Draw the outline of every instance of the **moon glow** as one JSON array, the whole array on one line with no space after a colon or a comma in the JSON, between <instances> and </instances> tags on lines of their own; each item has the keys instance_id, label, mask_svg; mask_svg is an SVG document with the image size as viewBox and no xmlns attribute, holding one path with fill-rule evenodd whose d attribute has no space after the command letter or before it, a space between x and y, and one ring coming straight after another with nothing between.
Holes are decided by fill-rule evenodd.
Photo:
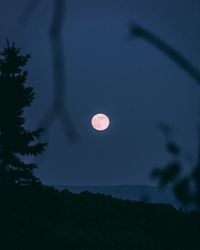
<instances>
[{"instance_id":1,"label":"moon glow","mask_svg":"<svg viewBox=\"0 0 200 250\"><path fill-rule=\"evenodd\" d=\"M100 114L102 113L94 115L91 121L91 123L94 129L99 130L97 131L102 131L107 129L109 126L110 122L108 117L104 114Z\"/></svg>"}]
</instances>

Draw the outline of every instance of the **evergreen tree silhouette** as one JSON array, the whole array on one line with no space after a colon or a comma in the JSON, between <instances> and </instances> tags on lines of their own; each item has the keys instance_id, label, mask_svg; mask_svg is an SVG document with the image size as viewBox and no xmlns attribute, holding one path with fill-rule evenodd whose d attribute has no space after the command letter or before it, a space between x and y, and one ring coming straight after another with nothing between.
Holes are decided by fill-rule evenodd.
<instances>
[{"instance_id":1,"label":"evergreen tree silhouette","mask_svg":"<svg viewBox=\"0 0 200 250\"><path fill-rule=\"evenodd\" d=\"M38 129L35 131L28 131L24 126L25 122L24 113L24 109L30 106L34 98L34 92L32 87L25 87L28 72L22 69L26 64L30 57L30 55L21 55L20 49L15 48L15 45L10 46L7 40L7 46L1 54L0 61L0 183L6 183L23 185L27 185L35 183L40 183L38 178L33 175L33 170L37 168L36 164L28 163L23 162L22 156L29 155L35 155L39 154L43 151L46 144L37 142L43 129Z\"/></svg>"}]
</instances>

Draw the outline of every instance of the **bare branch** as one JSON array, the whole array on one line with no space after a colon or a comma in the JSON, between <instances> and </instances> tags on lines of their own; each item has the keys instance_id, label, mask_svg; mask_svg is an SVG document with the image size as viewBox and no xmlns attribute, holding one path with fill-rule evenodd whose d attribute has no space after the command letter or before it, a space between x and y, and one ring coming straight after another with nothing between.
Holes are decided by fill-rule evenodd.
<instances>
[{"instance_id":1,"label":"bare branch","mask_svg":"<svg viewBox=\"0 0 200 250\"><path fill-rule=\"evenodd\" d=\"M51 126L50 125L54 119L58 118L60 122L65 134L71 142L77 140L77 133L75 129L74 125L65 107L66 95L66 83L65 70L64 66L65 64L64 55L64 51L62 43L62 27L63 27L66 10L66 0L54 0L53 16L49 32L51 44L52 56L53 70L54 98L52 106L47 112L45 117L47 126Z\"/></svg>"},{"instance_id":2,"label":"bare branch","mask_svg":"<svg viewBox=\"0 0 200 250\"><path fill-rule=\"evenodd\" d=\"M21 15L19 20L23 22L25 22L29 20L31 16L34 11L39 5L41 2L41 0L30 0L25 7Z\"/></svg>"},{"instance_id":3,"label":"bare branch","mask_svg":"<svg viewBox=\"0 0 200 250\"><path fill-rule=\"evenodd\" d=\"M131 24L130 30L132 35L138 37L139 37L145 40L161 51L166 55L180 67L189 75L199 84L200 84L200 70L199 70L183 56L180 52L173 48L154 34L146 29L136 24L132 25Z\"/></svg>"}]
</instances>

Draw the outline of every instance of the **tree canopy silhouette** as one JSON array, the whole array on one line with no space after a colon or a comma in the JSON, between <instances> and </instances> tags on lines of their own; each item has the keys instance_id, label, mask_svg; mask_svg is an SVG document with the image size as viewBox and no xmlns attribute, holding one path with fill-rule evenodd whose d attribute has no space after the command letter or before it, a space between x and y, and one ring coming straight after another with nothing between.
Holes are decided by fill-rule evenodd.
<instances>
[{"instance_id":1,"label":"tree canopy silhouette","mask_svg":"<svg viewBox=\"0 0 200 250\"><path fill-rule=\"evenodd\" d=\"M39 154L43 151L46 144L38 142L39 136L43 129L38 129L34 131L27 130L24 126L25 122L24 113L24 109L30 106L34 98L34 92L32 87L26 87L25 85L28 73L23 68L29 60L30 55L21 55L20 49L15 48L15 44L10 45L7 40L7 46L1 54L0 61L0 183L7 183L25 185L33 183L39 183L39 179L33 175L33 170L37 168L37 165L32 163L25 163L23 160L23 156L30 155L35 155Z\"/></svg>"}]
</instances>

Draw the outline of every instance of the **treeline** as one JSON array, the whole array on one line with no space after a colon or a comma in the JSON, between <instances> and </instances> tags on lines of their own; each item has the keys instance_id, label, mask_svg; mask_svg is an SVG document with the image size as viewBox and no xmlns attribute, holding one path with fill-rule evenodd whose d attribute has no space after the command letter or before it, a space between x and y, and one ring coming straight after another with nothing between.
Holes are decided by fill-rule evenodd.
<instances>
[{"instance_id":1,"label":"treeline","mask_svg":"<svg viewBox=\"0 0 200 250\"><path fill-rule=\"evenodd\" d=\"M88 192L84 192L79 194L74 194L67 191L59 191L53 188L40 186L31 187L27 186L7 187L0 185L0 242L2 250L33 250L37 249L46 250L60 250L64 249L75 250L142 250L200 250L199 234L200 230L200 213L192 211L188 213L174 209L171 205L157 204L149 204L142 202L126 201L99 194L92 194Z\"/></svg>"}]
</instances>

